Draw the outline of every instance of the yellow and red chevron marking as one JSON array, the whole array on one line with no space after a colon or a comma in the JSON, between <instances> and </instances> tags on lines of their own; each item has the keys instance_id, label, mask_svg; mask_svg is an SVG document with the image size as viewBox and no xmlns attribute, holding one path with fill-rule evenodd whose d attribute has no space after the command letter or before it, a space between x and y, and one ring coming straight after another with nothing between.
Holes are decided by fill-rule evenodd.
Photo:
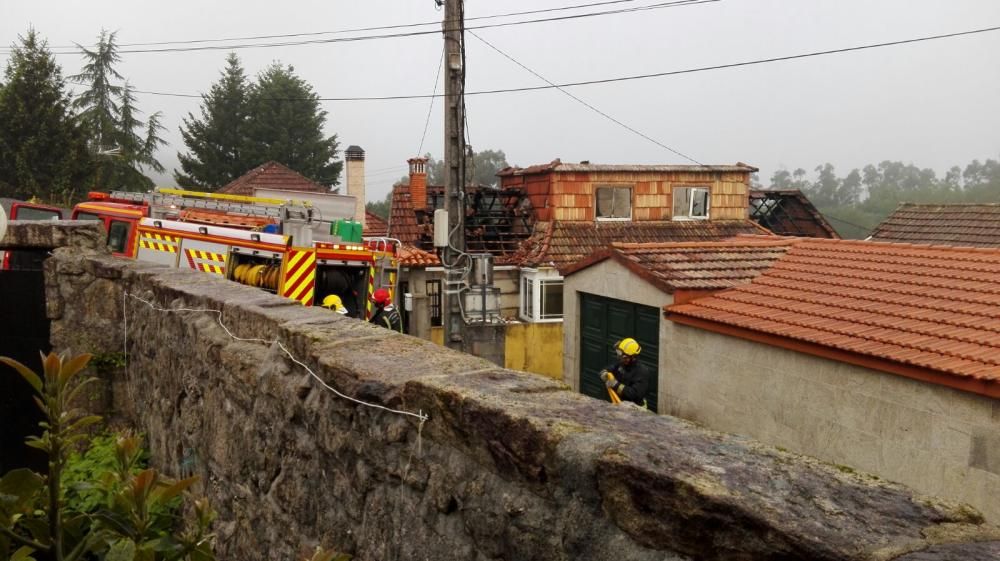
<instances>
[{"instance_id":1,"label":"yellow and red chevron marking","mask_svg":"<svg viewBox=\"0 0 1000 561\"><path fill-rule=\"evenodd\" d=\"M366 303L366 312L365 319L368 320L373 316L373 304L372 299L374 288L375 271L374 266L370 266L369 269L367 294Z\"/></svg>"},{"instance_id":2,"label":"yellow and red chevron marking","mask_svg":"<svg viewBox=\"0 0 1000 561\"><path fill-rule=\"evenodd\" d=\"M389 286L388 291L389 289L390 297L391 301L395 301L394 296L395 298L396 279L396 275L395 271L390 271L389 276Z\"/></svg>"},{"instance_id":3,"label":"yellow and red chevron marking","mask_svg":"<svg viewBox=\"0 0 1000 561\"><path fill-rule=\"evenodd\" d=\"M140 232L139 246L148 249L173 253L177 253L177 246L180 237L146 232Z\"/></svg>"},{"instance_id":4,"label":"yellow and red chevron marking","mask_svg":"<svg viewBox=\"0 0 1000 561\"><path fill-rule=\"evenodd\" d=\"M185 254L191 268L205 272L221 275L225 275L225 268L226 256L222 254L200 250L192 249L185 249Z\"/></svg>"},{"instance_id":5,"label":"yellow and red chevron marking","mask_svg":"<svg viewBox=\"0 0 1000 561\"><path fill-rule=\"evenodd\" d=\"M300 250L292 249L287 253L284 277L281 292L282 296L296 300L307 306L312 306L314 296L316 257L315 252L311 250Z\"/></svg>"}]
</instances>

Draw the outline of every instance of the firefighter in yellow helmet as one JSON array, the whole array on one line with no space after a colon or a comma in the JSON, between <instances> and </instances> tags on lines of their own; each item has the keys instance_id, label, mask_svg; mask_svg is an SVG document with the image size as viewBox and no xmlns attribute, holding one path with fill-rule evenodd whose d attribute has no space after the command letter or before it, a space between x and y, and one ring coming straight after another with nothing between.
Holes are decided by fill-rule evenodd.
<instances>
[{"instance_id":1,"label":"firefighter in yellow helmet","mask_svg":"<svg viewBox=\"0 0 1000 561\"><path fill-rule=\"evenodd\" d=\"M349 312L344 306L340 297L334 294L330 294L325 297L322 302L323 307L333 310L339 314L345 315Z\"/></svg>"},{"instance_id":2,"label":"firefighter in yellow helmet","mask_svg":"<svg viewBox=\"0 0 1000 561\"><path fill-rule=\"evenodd\" d=\"M632 402L642 407L646 407L646 394L649 388L649 370L637 360L642 348L634 338L625 338L615 343L615 350L618 357L618 361L604 370L600 374L602 380L609 389L617 394L623 400Z\"/></svg>"}]
</instances>

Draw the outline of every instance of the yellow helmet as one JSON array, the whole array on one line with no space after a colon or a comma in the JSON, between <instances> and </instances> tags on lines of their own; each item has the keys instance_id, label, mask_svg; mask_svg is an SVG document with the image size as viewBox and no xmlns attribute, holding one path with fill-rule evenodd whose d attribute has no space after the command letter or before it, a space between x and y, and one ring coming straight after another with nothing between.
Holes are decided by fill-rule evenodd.
<instances>
[{"instance_id":1,"label":"yellow helmet","mask_svg":"<svg viewBox=\"0 0 1000 561\"><path fill-rule=\"evenodd\" d=\"M325 297L322 302L322 306L326 308L331 309L341 314L347 314L347 309L343 305L342 301L340 297L334 294L330 294Z\"/></svg>"},{"instance_id":2,"label":"yellow helmet","mask_svg":"<svg viewBox=\"0 0 1000 561\"><path fill-rule=\"evenodd\" d=\"M625 338L615 344L615 349L618 354L630 357L634 357L639 355L641 351L641 347L634 338Z\"/></svg>"}]
</instances>

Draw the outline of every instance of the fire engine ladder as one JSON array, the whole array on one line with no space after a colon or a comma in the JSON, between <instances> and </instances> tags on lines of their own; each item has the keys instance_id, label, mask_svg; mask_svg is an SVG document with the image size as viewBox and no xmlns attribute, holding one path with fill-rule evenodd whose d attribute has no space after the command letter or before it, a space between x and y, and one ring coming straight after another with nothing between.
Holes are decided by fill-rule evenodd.
<instances>
[{"instance_id":1,"label":"fire engine ladder","mask_svg":"<svg viewBox=\"0 0 1000 561\"><path fill-rule=\"evenodd\" d=\"M377 267L378 275L375 281L375 286L379 288L389 286L394 292L399 276L399 266L398 259L392 267L393 260L391 257L383 255L376 258L380 266ZM386 253L391 252L393 246L398 248L401 245L399 240L392 238L379 237L368 239L374 243L374 251L381 253Z\"/></svg>"},{"instance_id":2,"label":"fire engine ladder","mask_svg":"<svg viewBox=\"0 0 1000 561\"><path fill-rule=\"evenodd\" d=\"M281 220L290 218L308 220L312 214L312 208L310 202L214 193L206 193L181 189L161 189L148 193L112 191L110 195L113 199L144 203L154 206L174 207L180 209L201 209L256 216L272 217Z\"/></svg>"}]
</instances>

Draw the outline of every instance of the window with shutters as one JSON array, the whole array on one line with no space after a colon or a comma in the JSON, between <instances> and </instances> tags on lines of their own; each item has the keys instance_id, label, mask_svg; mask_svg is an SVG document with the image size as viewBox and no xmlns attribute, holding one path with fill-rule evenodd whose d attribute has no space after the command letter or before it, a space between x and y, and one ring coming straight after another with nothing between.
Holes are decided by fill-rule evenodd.
<instances>
[{"instance_id":1,"label":"window with shutters","mask_svg":"<svg viewBox=\"0 0 1000 561\"><path fill-rule=\"evenodd\" d=\"M672 219L677 220L688 220L709 219L709 213L710 189L701 187L674 187L672 191L673 205Z\"/></svg>"},{"instance_id":2,"label":"window with shutters","mask_svg":"<svg viewBox=\"0 0 1000 561\"><path fill-rule=\"evenodd\" d=\"M425 288L428 299L430 315L430 324L434 327L438 327L443 325L442 311L441 284L441 280L432 280L426 282Z\"/></svg>"},{"instance_id":3,"label":"window with shutters","mask_svg":"<svg viewBox=\"0 0 1000 561\"><path fill-rule=\"evenodd\" d=\"M595 216L597 220L630 220L632 216L632 199L631 201L632 190L631 186L598 186L595 188L596 198L596 209Z\"/></svg>"}]
</instances>

